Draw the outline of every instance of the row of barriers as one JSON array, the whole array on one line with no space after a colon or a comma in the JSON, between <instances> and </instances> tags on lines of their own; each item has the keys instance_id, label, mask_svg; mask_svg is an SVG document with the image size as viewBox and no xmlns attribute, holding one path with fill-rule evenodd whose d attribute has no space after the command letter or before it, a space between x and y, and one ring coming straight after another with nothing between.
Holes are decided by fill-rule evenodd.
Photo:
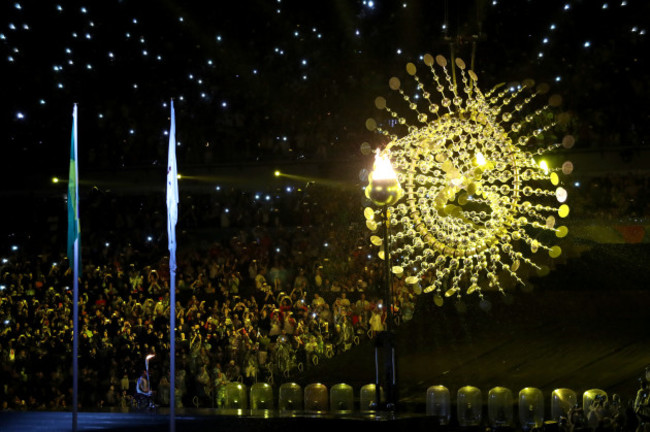
<instances>
[{"instance_id":1,"label":"row of barriers","mask_svg":"<svg viewBox=\"0 0 650 432\"><path fill-rule=\"evenodd\" d=\"M539 388L527 387L519 391L517 401L519 425L525 430L541 427L545 420L560 421L564 419L569 419L572 413L578 405L578 395L575 391L565 388L560 388L553 390L550 400L550 419L545 419L545 409L543 393ZM487 412L489 425L493 427L509 427L514 426L515 399L511 390L505 387L498 386L489 390L487 400ZM458 424L465 427L480 426L483 420L483 401L481 389L471 386L464 386L457 391L456 408ZM449 391L446 387L440 385L427 388L426 407L426 414L437 417L442 425L450 424L451 416L451 396ZM608 396L606 392L600 389L591 389L584 392L582 396L582 412L584 416L584 421L594 429L599 419L598 415L594 416L589 416L597 406L601 407L607 404Z\"/></svg>"},{"instance_id":2,"label":"row of barriers","mask_svg":"<svg viewBox=\"0 0 650 432\"><path fill-rule=\"evenodd\" d=\"M550 400L550 418L545 419L545 409L543 393L539 388L527 387L519 391L516 403L512 390L498 386L489 390L487 397L487 422L494 427L514 426L515 405L518 409L518 424L524 429L540 428L546 420L558 421L563 418L568 418L573 410L578 406L578 394L571 389L559 388L552 392ZM308 413L330 413L335 414L352 413L355 409L355 398L352 386L342 383L334 385L328 390L326 385L319 383L308 384L304 389L297 383L285 383L279 386L277 411L302 411ZM222 408L240 410L249 408L249 398L251 410L275 410L273 387L267 383L257 383L252 385L249 391L243 383L233 382L226 385ZM465 427L480 426L484 419L482 390L473 386L465 386L458 389L455 404L458 425ZM440 384L428 388L426 394L426 415L435 417L441 425L451 424L452 416L452 402L450 390ZM597 406L601 406L608 401L608 393L599 389L589 389L582 394L582 410L586 417ZM375 406L376 394L375 384L367 384L360 388L358 408L360 412L372 412ZM380 388L381 398L383 393Z\"/></svg>"}]
</instances>

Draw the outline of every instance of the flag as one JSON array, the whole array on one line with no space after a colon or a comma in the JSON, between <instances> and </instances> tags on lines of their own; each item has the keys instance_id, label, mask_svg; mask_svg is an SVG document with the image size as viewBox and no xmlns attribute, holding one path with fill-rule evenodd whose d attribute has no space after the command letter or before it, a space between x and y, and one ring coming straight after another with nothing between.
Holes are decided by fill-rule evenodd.
<instances>
[{"instance_id":1,"label":"flag","mask_svg":"<svg viewBox=\"0 0 650 432\"><path fill-rule=\"evenodd\" d=\"M71 141L68 187L68 242L67 253L73 277L73 353L72 357L73 363L73 404L72 427L73 432L77 432L78 402L78 308L78 288L80 263L80 231L79 208L77 149L78 140L77 131L77 104L73 105L73 123Z\"/></svg>"},{"instance_id":2,"label":"flag","mask_svg":"<svg viewBox=\"0 0 650 432\"><path fill-rule=\"evenodd\" d=\"M80 238L80 226L78 202L79 202L78 181L77 150L77 105L75 104L73 108L73 121L70 156L67 200L68 208L68 230L67 255L71 266L76 265L74 252L75 242L78 242Z\"/></svg>"},{"instance_id":3,"label":"flag","mask_svg":"<svg viewBox=\"0 0 650 432\"><path fill-rule=\"evenodd\" d=\"M168 159L167 179L166 198L168 218L168 244L170 255L169 263L170 275L170 432L175 432L175 408L176 404L175 399L175 331L175 290L176 286L175 282L176 272L176 226L178 218L178 187L176 154L175 149L176 145L175 134L175 116L173 100L171 102L171 122L169 134Z\"/></svg>"},{"instance_id":4,"label":"flag","mask_svg":"<svg viewBox=\"0 0 650 432\"><path fill-rule=\"evenodd\" d=\"M179 200L178 193L177 167L175 146L176 148L175 131L175 115L173 101L171 103L171 122L169 135L168 159L166 200L168 213L168 244L170 255L170 271L176 271L176 232L175 228L178 220L178 204Z\"/></svg>"}]
</instances>

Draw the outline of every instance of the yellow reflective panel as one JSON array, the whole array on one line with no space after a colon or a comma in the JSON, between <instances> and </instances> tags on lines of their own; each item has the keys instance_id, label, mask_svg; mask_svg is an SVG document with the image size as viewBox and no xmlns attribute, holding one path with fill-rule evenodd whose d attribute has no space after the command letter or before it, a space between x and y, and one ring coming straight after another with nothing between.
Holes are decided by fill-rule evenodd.
<instances>
[{"instance_id":1,"label":"yellow reflective panel","mask_svg":"<svg viewBox=\"0 0 650 432\"><path fill-rule=\"evenodd\" d=\"M393 266L392 269L392 273L396 275L400 275L403 274L404 269L400 266Z\"/></svg>"},{"instance_id":2,"label":"yellow reflective panel","mask_svg":"<svg viewBox=\"0 0 650 432\"><path fill-rule=\"evenodd\" d=\"M552 172L550 175L550 180L553 185L556 186L559 184L559 177L556 172Z\"/></svg>"},{"instance_id":3,"label":"yellow reflective panel","mask_svg":"<svg viewBox=\"0 0 650 432\"><path fill-rule=\"evenodd\" d=\"M368 207L367 206L364 210L364 217L368 220L373 220L374 218L374 211L372 208Z\"/></svg>"},{"instance_id":4,"label":"yellow reflective panel","mask_svg":"<svg viewBox=\"0 0 650 432\"><path fill-rule=\"evenodd\" d=\"M539 247L539 243L537 240L533 240L530 245L530 248L532 253L536 253L538 251Z\"/></svg>"},{"instance_id":5,"label":"yellow reflective panel","mask_svg":"<svg viewBox=\"0 0 650 432\"><path fill-rule=\"evenodd\" d=\"M436 306L441 307L444 303L444 299L438 294L437 293L434 297L434 302Z\"/></svg>"},{"instance_id":6,"label":"yellow reflective panel","mask_svg":"<svg viewBox=\"0 0 650 432\"><path fill-rule=\"evenodd\" d=\"M511 271L515 272L519 269L520 265L520 261L518 260L517 260L513 262L510 268L511 268Z\"/></svg>"},{"instance_id":7,"label":"yellow reflective panel","mask_svg":"<svg viewBox=\"0 0 650 432\"><path fill-rule=\"evenodd\" d=\"M380 237L376 236L371 236L370 239L371 243L376 246L381 246L382 244L382 240Z\"/></svg>"},{"instance_id":8,"label":"yellow reflective panel","mask_svg":"<svg viewBox=\"0 0 650 432\"><path fill-rule=\"evenodd\" d=\"M550 229L554 228L555 224L556 221L554 216L549 216L546 220L546 227Z\"/></svg>"},{"instance_id":9,"label":"yellow reflective panel","mask_svg":"<svg viewBox=\"0 0 650 432\"><path fill-rule=\"evenodd\" d=\"M413 63L409 62L406 66L406 70L408 74L413 76L414 75L416 74L416 67Z\"/></svg>"},{"instance_id":10,"label":"yellow reflective panel","mask_svg":"<svg viewBox=\"0 0 650 432\"><path fill-rule=\"evenodd\" d=\"M563 147L568 149L572 148L575 143L575 138L571 135L567 135L563 138L562 143Z\"/></svg>"},{"instance_id":11,"label":"yellow reflective panel","mask_svg":"<svg viewBox=\"0 0 650 432\"><path fill-rule=\"evenodd\" d=\"M373 220L366 220L366 224L367 228L371 231L375 231L377 228L377 223Z\"/></svg>"},{"instance_id":12,"label":"yellow reflective panel","mask_svg":"<svg viewBox=\"0 0 650 432\"><path fill-rule=\"evenodd\" d=\"M382 260L383 260L385 259L385 255L383 250L380 250L377 255L378 255L378 257Z\"/></svg>"},{"instance_id":13,"label":"yellow reflective panel","mask_svg":"<svg viewBox=\"0 0 650 432\"><path fill-rule=\"evenodd\" d=\"M568 227L564 226L560 226L556 231L556 235L558 238L562 238L566 236L568 233Z\"/></svg>"},{"instance_id":14,"label":"yellow reflective panel","mask_svg":"<svg viewBox=\"0 0 650 432\"><path fill-rule=\"evenodd\" d=\"M410 285L414 285L418 283L419 281L418 277L414 276L407 276L409 277L405 278L405 283Z\"/></svg>"},{"instance_id":15,"label":"yellow reflective panel","mask_svg":"<svg viewBox=\"0 0 650 432\"><path fill-rule=\"evenodd\" d=\"M458 288L451 288L445 292L445 297L450 297L454 295L458 290Z\"/></svg>"},{"instance_id":16,"label":"yellow reflective panel","mask_svg":"<svg viewBox=\"0 0 650 432\"><path fill-rule=\"evenodd\" d=\"M549 256L552 258L556 258L560 256L562 251L560 247L556 245L549 249Z\"/></svg>"},{"instance_id":17,"label":"yellow reflective panel","mask_svg":"<svg viewBox=\"0 0 650 432\"><path fill-rule=\"evenodd\" d=\"M562 218L566 218L569 214L570 210L568 205L564 204L560 206L558 210L558 215Z\"/></svg>"}]
</instances>

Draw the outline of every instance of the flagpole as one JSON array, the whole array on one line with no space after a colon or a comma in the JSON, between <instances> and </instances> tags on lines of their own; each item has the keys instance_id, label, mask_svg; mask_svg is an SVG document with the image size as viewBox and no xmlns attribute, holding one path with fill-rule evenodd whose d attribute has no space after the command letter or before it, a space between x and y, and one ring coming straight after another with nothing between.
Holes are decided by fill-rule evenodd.
<instances>
[{"instance_id":1,"label":"flagpole","mask_svg":"<svg viewBox=\"0 0 650 432\"><path fill-rule=\"evenodd\" d=\"M175 130L175 116L173 98L171 104L171 122L169 135L167 185L166 193L168 217L168 241L170 257L169 258L170 280L170 431L175 432L175 350L175 314L176 260L176 225L178 217L178 183L177 174Z\"/></svg>"},{"instance_id":2,"label":"flagpole","mask_svg":"<svg viewBox=\"0 0 650 432\"><path fill-rule=\"evenodd\" d=\"M75 103L73 109L73 124L70 160L70 167L68 187L68 261L72 255L73 277L73 342L72 365L73 369L72 420L72 431L77 432L78 416L78 302L79 290L78 286L79 272L79 233L80 229L79 222L78 194L77 135L77 104ZM70 250L72 245L72 253Z\"/></svg>"},{"instance_id":3,"label":"flagpole","mask_svg":"<svg viewBox=\"0 0 650 432\"><path fill-rule=\"evenodd\" d=\"M74 266L73 275L74 279L73 284L73 293L74 301L73 308L73 429L72 427L73 432L77 432L78 412L78 331L78 298L79 294L78 289L78 270L79 248L79 243L78 239L75 239L74 246Z\"/></svg>"}]
</instances>

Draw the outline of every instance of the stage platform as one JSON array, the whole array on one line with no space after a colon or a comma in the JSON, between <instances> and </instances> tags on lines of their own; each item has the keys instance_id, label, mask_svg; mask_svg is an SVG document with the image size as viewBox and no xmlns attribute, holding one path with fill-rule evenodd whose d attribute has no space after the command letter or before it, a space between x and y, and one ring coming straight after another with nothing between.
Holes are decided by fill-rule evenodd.
<instances>
[{"instance_id":1,"label":"stage platform","mask_svg":"<svg viewBox=\"0 0 650 432\"><path fill-rule=\"evenodd\" d=\"M248 410L235 411L231 410L196 409L182 409L176 413L176 432L228 431L243 432L255 431L284 432L296 430L314 432L337 432L366 430L370 429L375 432L407 430L410 432L429 431L437 427L441 432L449 428L437 426L434 418L412 414L368 414L356 413L336 415L324 414L283 414L273 411L252 412ZM118 431L123 432L134 431L161 432L170 430L169 410L160 408L155 412L82 412L78 414L78 431ZM0 431L5 432L28 432L36 431L59 432L72 431L72 412L1 412L0 417Z\"/></svg>"}]
</instances>

